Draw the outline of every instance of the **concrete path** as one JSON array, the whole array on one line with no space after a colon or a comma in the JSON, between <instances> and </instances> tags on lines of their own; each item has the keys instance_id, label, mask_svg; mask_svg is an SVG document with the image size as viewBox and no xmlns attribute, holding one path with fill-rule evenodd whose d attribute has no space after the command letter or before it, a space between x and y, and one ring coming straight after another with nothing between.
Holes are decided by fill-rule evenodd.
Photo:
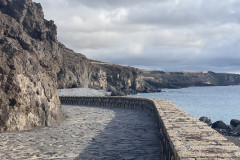
<instances>
[{"instance_id":1,"label":"concrete path","mask_svg":"<svg viewBox=\"0 0 240 160\"><path fill-rule=\"evenodd\" d=\"M101 159L108 160L127 159L125 160L136 159L140 160L143 159L160 159L158 139L154 121L152 117L145 113L140 111L120 108L98 107L72 106L64 105L63 110L68 116L67 120L66 120L58 126L40 128L28 131L0 133L0 159L70 159L81 159L86 160L91 159Z\"/></svg>"}]
</instances>

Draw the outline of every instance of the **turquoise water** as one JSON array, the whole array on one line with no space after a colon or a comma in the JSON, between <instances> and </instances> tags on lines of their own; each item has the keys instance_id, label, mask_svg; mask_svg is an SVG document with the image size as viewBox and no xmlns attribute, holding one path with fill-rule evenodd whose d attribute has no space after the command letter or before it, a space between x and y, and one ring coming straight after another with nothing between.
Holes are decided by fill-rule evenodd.
<instances>
[{"instance_id":1,"label":"turquoise water","mask_svg":"<svg viewBox=\"0 0 240 160\"><path fill-rule=\"evenodd\" d=\"M194 87L179 89L163 89L162 92L156 93L140 93L136 95L131 95L129 96L146 97L160 98L172 101L185 111L189 113L198 119L202 116L207 116L211 118L214 122L218 120L222 120L227 124L229 124L231 119L240 119L240 86L216 86L212 87Z\"/></svg>"}]
</instances>

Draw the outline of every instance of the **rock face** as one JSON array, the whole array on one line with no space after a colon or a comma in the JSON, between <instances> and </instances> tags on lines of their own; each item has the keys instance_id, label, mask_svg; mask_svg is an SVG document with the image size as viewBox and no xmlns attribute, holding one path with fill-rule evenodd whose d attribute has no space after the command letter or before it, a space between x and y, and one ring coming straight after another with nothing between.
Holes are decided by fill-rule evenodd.
<instances>
[{"instance_id":1,"label":"rock face","mask_svg":"<svg viewBox=\"0 0 240 160\"><path fill-rule=\"evenodd\" d=\"M144 89L144 83L140 70L137 69L129 66L124 66L112 64L104 63L100 62L92 61L92 72L91 76L90 87L106 88L106 90L112 92L112 95L120 95L131 94L139 92L142 92Z\"/></svg>"},{"instance_id":2,"label":"rock face","mask_svg":"<svg viewBox=\"0 0 240 160\"><path fill-rule=\"evenodd\" d=\"M216 73L208 71L196 72L198 71L183 71L173 72L153 71L143 71L143 76L145 81L150 85L157 88L180 88L194 86L220 86L235 85L239 85L240 83L240 75L236 74L218 73Z\"/></svg>"},{"instance_id":3,"label":"rock face","mask_svg":"<svg viewBox=\"0 0 240 160\"><path fill-rule=\"evenodd\" d=\"M97 89L104 89L108 91L112 92L112 95L123 95L135 93L144 91L145 87L142 75L140 70L132 67L112 64L101 62L91 60L87 59L84 55L76 53L62 45L60 45L61 64L61 68L58 74L58 88L66 88L87 87ZM149 91L155 91L150 89L149 89Z\"/></svg>"},{"instance_id":4,"label":"rock face","mask_svg":"<svg viewBox=\"0 0 240 160\"><path fill-rule=\"evenodd\" d=\"M61 117L60 106L60 102L56 91L57 85L57 72L59 72L59 67L58 42L56 37L57 31L53 21L48 21L44 19L41 4L34 3L30 0L0 0L0 131L7 131L28 129L37 126L51 125L52 124L60 121Z\"/></svg>"},{"instance_id":5,"label":"rock face","mask_svg":"<svg viewBox=\"0 0 240 160\"><path fill-rule=\"evenodd\" d=\"M67 48L62 44L59 43L60 63L60 70L57 74L58 80L58 88L72 88L87 87L89 86L91 67L91 62L83 55L79 53L75 53L75 52Z\"/></svg>"}]
</instances>

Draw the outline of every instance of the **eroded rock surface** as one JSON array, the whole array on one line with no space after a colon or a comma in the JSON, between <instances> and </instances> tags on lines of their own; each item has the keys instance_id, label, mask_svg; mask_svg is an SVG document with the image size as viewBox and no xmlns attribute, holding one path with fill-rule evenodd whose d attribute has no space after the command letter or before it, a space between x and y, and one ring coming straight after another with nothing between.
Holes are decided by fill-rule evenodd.
<instances>
[{"instance_id":1,"label":"eroded rock surface","mask_svg":"<svg viewBox=\"0 0 240 160\"><path fill-rule=\"evenodd\" d=\"M84 87L88 87L89 83L90 75L89 76L91 69L91 64L89 60L83 55L79 53L75 53L75 52L67 48L62 44L59 43L59 47L60 59L61 63L60 64L60 70L57 75L58 77L58 88L73 88Z\"/></svg>"},{"instance_id":2,"label":"eroded rock surface","mask_svg":"<svg viewBox=\"0 0 240 160\"><path fill-rule=\"evenodd\" d=\"M37 126L50 125L57 122L61 119L60 108L60 102L57 93L57 73L59 70L58 42L56 37L57 31L53 21L48 21L44 19L44 15L40 4L34 3L30 0L0 0L0 131L7 131L28 129Z\"/></svg>"},{"instance_id":3,"label":"eroded rock surface","mask_svg":"<svg viewBox=\"0 0 240 160\"><path fill-rule=\"evenodd\" d=\"M112 95L123 95L146 91L151 92L155 92L154 88L146 87L145 83L141 74L140 70L133 67L106 63L87 59L84 55L75 52L67 48L63 45L58 45L60 46L59 51L60 49L61 61L60 70L58 73L58 88L68 88L87 87L97 89L103 89L112 92Z\"/></svg>"},{"instance_id":4,"label":"eroded rock surface","mask_svg":"<svg viewBox=\"0 0 240 160\"><path fill-rule=\"evenodd\" d=\"M112 92L112 95L122 95L135 93L139 92L143 92L144 88L144 82L140 70L133 67L127 66L123 66L119 65L100 62L94 61L92 61L93 70L91 76L91 82L90 86L101 87L108 89L106 90Z\"/></svg>"}]
</instances>

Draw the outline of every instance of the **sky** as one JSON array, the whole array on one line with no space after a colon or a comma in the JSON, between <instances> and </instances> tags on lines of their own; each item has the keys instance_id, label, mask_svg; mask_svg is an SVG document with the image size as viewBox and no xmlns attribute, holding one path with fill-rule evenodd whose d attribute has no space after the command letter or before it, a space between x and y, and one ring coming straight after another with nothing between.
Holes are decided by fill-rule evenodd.
<instances>
[{"instance_id":1,"label":"sky","mask_svg":"<svg viewBox=\"0 0 240 160\"><path fill-rule=\"evenodd\" d=\"M54 21L58 29L58 40L74 51L85 55L89 58L106 62L118 64L128 65L145 69L168 70L198 70L222 72L240 73L240 0L32 0L42 4L46 19Z\"/></svg>"}]
</instances>

